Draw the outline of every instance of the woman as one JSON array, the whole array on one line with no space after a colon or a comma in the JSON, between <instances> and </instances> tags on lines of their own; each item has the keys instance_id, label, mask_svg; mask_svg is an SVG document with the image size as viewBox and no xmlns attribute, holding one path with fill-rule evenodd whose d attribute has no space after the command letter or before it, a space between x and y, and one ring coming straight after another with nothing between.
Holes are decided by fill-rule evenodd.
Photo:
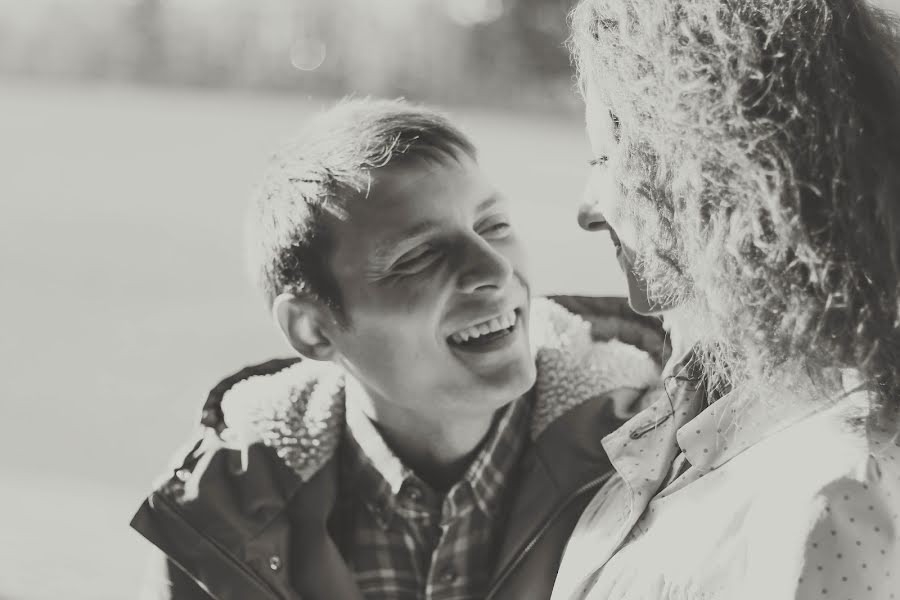
<instances>
[{"instance_id":1,"label":"woman","mask_svg":"<svg viewBox=\"0 0 900 600\"><path fill-rule=\"evenodd\" d=\"M691 350L673 358L659 400L603 442L618 472L587 507L568 545L552 598L661 599L900 598L900 399L900 73L897 66L896 28L886 16L858 0L582 0L573 15L573 46L586 103L587 128L594 154L588 201L578 216L583 228L610 231L628 278L632 305L644 313L664 313L674 337Z\"/></svg>"}]
</instances>

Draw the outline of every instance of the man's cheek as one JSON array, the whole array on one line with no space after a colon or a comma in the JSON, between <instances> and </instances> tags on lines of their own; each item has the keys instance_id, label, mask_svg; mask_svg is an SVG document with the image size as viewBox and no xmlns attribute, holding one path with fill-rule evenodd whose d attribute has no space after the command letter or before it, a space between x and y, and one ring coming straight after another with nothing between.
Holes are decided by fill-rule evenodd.
<instances>
[{"instance_id":1,"label":"man's cheek","mask_svg":"<svg viewBox=\"0 0 900 600\"><path fill-rule=\"evenodd\" d=\"M386 318L392 319L409 320L417 313L422 311L422 304L427 304L427 296L438 286L433 273L425 272L418 274L404 277L395 283L380 290L377 296L371 298L372 309L380 313Z\"/></svg>"},{"instance_id":2,"label":"man's cheek","mask_svg":"<svg viewBox=\"0 0 900 600\"><path fill-rule=\"evenodd\" d=\"M394 285L362 294L360 312L364 314L364 318L377 328L384 323L409 320L419 303L422 292L421 287L405 285Z\"/></svg>"},{"instance_id":3,"label":"man's cheek","mask_svg":"<svg viewBox=\"0 0 900 600\"><path fill-rule=\"evenodd\" d=\"M510 262L513 268L515 276L519 281L523 285L527 288L530 277L530 272L529 253L522 242L517 237L510 241L510 246L506 253L507 258Z\"/></svg>"}]
</instances>

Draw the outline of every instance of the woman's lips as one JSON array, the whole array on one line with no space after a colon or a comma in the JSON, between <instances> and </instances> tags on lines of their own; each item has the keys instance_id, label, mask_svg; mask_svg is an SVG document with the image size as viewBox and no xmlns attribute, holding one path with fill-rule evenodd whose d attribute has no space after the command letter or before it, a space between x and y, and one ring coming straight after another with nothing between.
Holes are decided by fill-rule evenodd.
<instances>
[{"instance_id":1,"label":"woman's lips","mask_svg":"<svg viewBox=\"0 0 900 600\"><path fill-rule=\"evenodd\" d=\"M616 250L616 255L617 257L621 254L622 250L622 244L614 230L610 228L609 230L610 238Z\"/></svg>"}]
</instances>

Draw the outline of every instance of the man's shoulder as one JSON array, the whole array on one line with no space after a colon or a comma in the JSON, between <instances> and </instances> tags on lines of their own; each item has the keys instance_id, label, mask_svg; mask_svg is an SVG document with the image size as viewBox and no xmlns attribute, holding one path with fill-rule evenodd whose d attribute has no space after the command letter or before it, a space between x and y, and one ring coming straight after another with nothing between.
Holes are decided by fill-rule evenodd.
<instances>
[{"instance_id":1,"label":"man's shoulder","mask_svg":"<svg viewBox=\"0 0 900 600\"><path fill-rule=\"evenodd\" d=\"M254 463L261 472L285 469L304 481L315 475L337 450L344 428L343 371L332 364L284 357L248 366L225 377L210 390L203 407L199 426L187 444L178 450L154 488L158 493L190 502L195 485L203 478L226 479L245 473ZM530 324L537 368L531 434L535 439L550 425L572 409L581 406L623 420L629 416L642 392L658 382L660 359L665 337L658 321L632 313L623 298L560 296L533 300ZM618 333L632 334L641 327L643 344L631 335L629 344L619 339ZM261 462L276 463L263 469Z\"/></svg>"},{"instance_id":2,"label":"man's shoulder","mask_svg":"<svg viewBox=\"0 0 900 600\"><path fill-rule=\"evenodd\" d=\"M578 316L589 324L592 338L597 342L615 339L644 351L660 365L665 364L669 359L672 351L671 344L660 317L640 315L631 308L626 297L612 296L552 295L545 298Z\"/></svg>"},{"instance_id":3,"label":"man's shoulder","mask_svg":"<svg viewBox=\"0 0 900 600\"><path fill-rule=\"evenodd\" d=\"M298 487L313 478L333 457L340 443L344 425L344 410L341 378L328 365L296 359L277 359L246 367L222 379L210 392L203 407L200 423L190 434L187 442L177 449L160 476L154 482L143 512L154 512L154 503L176 509L183 517L204 519L236 498L264 504L282 505Z\"/></svg>"},{"instance_id":4,"label":"man's shoulder","mask_svg":"<svg viewBox=\"0 0 900 600\"><path fill-rule=\"evenodd\" d=\"M622 341L614 336L603 336L595 334L595 326L588 318L602 318L606 332L612 331L610 325L617 319L627 322L628 316L616 317L623 308L621 304L599 305L613 310L584 310L584 302L596 300L612 301L616 299L578 299L581 313L572 312L563 302L555 299L536 299L532 306L531 321L532 340L537 369L532 437L536 438L550 425L575 408L587 405L591 409L623 421L636 412L646 391L658 384L662 365L650 354L637 346Z\"/></svg>"}]
</instances>

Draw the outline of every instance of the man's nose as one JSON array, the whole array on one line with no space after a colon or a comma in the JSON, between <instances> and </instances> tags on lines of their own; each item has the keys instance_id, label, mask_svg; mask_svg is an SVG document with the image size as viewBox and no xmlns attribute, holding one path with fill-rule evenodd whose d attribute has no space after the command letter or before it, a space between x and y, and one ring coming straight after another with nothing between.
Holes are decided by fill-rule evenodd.
<instances>
[{"instance_id":1,"label":"man's nose","mask_svg":"<svg viewBox=\"0 0 900 600\"><path fill-rule=\"evenodd\" d=\"M587 196L579 208L577 218L579 226L587 231L599 231L607 228L607 223L606 219L598 207L596 201Z\"/></svg>"},{"instance_id":2,"label":"man's nose","mask_svg":"<svg viewBox=\"0 0 900 600\"><path fill-rule=\"evenodd\" d=\"M472 242L462 258L458 283L460 290L466 293L471 293L501 289L507 285L513 276L513 267L510 261L483 239Z\"/></svg>"}]
</instances>

